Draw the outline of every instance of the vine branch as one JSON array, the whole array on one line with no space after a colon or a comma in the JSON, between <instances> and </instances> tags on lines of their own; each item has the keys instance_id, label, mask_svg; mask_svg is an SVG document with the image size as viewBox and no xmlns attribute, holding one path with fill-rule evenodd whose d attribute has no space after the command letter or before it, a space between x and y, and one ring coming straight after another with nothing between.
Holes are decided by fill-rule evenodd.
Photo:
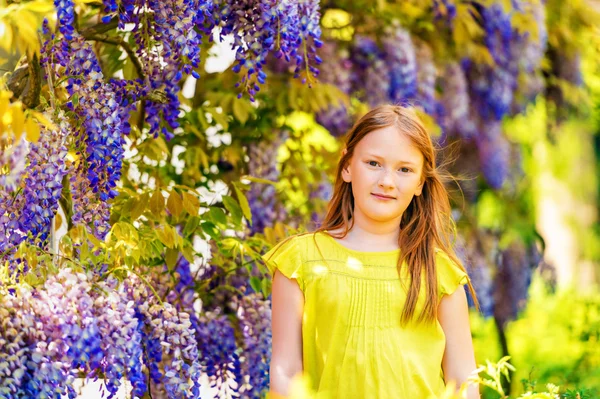
<instances>
[{"instance_id":1,"label":"vine branch","mask_svg":"<svg viewBox=\"0 0 600 399\"><path fill-rule=\"evenodd\" d=\"M145 80L145 75L143 71L143 67L139 59L129 44L122 37L118 36L110 36L104 33L99 33L95 34L82 32L82 36L87 40L96 41L111 44L119 46L125 51L131 60L134 66L139 77L143 80Z\"/></svg>"}]
</instances>

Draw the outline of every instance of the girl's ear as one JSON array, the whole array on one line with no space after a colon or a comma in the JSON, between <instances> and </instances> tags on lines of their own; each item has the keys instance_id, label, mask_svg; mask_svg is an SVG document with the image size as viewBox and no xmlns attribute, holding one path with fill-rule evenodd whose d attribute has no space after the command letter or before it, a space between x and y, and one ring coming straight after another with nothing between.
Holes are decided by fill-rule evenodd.
<instances>
[{"instance_id":1,"label":"girl's ear","mask_svg":"<svg viewBox=\"0 0 600 399\"><path fill-rule=\"evenodd\" d=\"M415 191L415 196L420 196L422 194L422 190L425 183L425 180L423 180L417 187Z\"/></svg>"},{"instance_id":2,"label":"girl's ear","mask_svg":"<svg viewBox=\"0 0 600 399\"><path fill-rule=\"evenodd\" d=\"M349 161L345 166L342 171L342 177L345 182L350 183L351 181L351 175L349 169ZM346 155L347 151L347 150L345 147L342 152L343 156Z\"/></svg>"}]
</instances>

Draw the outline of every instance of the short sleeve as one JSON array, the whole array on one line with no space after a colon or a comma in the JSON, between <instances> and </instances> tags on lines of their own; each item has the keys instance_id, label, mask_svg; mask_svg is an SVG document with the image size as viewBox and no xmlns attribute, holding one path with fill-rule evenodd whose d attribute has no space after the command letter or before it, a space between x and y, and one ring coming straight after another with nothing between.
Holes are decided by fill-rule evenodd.
<instances>
[{"instance_id":1,"label":"short sleeve","mask_svg":"<svg viewBox=\"0 0 600 399\"><path fill-rule=\"evenodd\" d=\"M285 276L290 279L296 279L301 289L304 289L302 271L303 260L301 251L299 247L299 240L295 237L286 241L284 240L276 245L263 255L261 257L267 266L273 278L276 268Z\"/></svg>"},{"instance_id":2,"label":"short sleeve","mask_svg":"<svg viewBox=\"0 0 600 399\"><path fill-rule=\"evenodd\" d=\"M470 281L468 274L442 250L436 248L436 267L437 271L440 297L444 295L451 295L460 286L466 284Z\"/></svg>"}]
</instances>

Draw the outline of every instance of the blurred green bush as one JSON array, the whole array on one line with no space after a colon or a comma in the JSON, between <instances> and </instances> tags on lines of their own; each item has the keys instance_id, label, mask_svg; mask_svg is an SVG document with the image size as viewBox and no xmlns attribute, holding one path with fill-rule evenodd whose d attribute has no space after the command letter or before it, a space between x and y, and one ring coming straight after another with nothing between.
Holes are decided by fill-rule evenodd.
<instances>
[{"instance_id":1,"label":"blurred green bush","mask_svg":"<svg viewBox=\"0 0 600 399\"><path fill-rule=\"evenodd\" d=\"M546 384L551 383L561 387L562 398L578 396L564 396L564 392L581 390L588 393L590 398L600 398L600 291L596 290L592 293L580 293L576 288L562 289L553 293L542 280L536 273L531 286L529 303L519 318L507 326L507 337L511 361L516 369L511 378L512 384L511 397L516 397L528 391L546 392ZM493 318L485 318L472 311L471 316L471 325L475 348L477 364L485 364L486 359L501 359L501 353L497 332ZM488 388L481 386L482 398L486 399L499 398L499 394Z\"/></svg>"}]
</instances>

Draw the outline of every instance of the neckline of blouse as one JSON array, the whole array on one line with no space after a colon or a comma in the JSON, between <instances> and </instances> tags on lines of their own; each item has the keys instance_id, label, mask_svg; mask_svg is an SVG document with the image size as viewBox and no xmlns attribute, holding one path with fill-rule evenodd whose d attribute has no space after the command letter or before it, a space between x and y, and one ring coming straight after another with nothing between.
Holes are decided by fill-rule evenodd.
<instances>
[{"instance_id":1,"label":"neckline of blouse","mask_svg":"<svg viewBox=\"0 0 600 399\"><path fill-rule=\"evenodd\" d=\"M332 242L337 246L345 251L358 255L375 256L383 256L396 255L400 253L400 248L392 250L386 251L362 251L349 248L338 241L333 237L329 234L327 230L323 230L323 235L325 236Z\"/></svg>"}]
</instances>

